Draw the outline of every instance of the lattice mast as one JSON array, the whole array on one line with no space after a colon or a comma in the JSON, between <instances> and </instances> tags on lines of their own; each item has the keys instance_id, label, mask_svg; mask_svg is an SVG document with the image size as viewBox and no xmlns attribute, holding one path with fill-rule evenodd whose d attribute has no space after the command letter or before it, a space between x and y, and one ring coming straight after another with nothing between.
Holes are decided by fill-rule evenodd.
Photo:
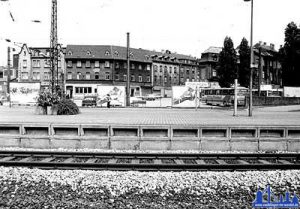
<instances>
[{"instance_id":1,"label":"lattice mast","mask_svg":"<svg viewBox=\"0 0 300 209\"><path fill-rule=\"evenodd\" d=\"M52 93L55 93L57 89L56 89L58 86L58 51L57 46L58 42L57 33L57 0L52 0L51 17L51 21L50 40L50 59L51 79L51 89Z\"/></svg>"}]
</instances>

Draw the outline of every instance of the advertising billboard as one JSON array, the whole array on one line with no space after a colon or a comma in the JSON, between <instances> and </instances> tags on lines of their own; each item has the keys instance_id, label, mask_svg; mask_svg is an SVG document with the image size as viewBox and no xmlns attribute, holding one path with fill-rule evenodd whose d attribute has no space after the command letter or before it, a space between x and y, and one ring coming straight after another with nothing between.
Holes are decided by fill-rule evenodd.
<instances>
[{"instance_id":1,"label":"advertising billboard","mask_svg":"<svg viewBox=\"0 0 300 209\"><path fill-rule=\"evenodd\" d=\"M98 85L97 89L98 99L97 105L100 106L106 106L107 104L107 100L108 96L110 97L111 101L110 105L113 106L119 106L124 107L125 105L125 86L104 86Z\"/></svg>"},{"instance_id":2,"label":"advertising billboard","mask_svg":"<svg viewBox=\"0 0 300 209\"><path fill-rule=\"evenodd\" d=\"M172 87L173 95L173 106L176 107L194 107L195 105L196 91L197 90L193 88L188 86L174 86Z\"/></svg>"},{"instance_id":3,"label":"advertising billboard","mask_svg":"<svg viewBox=\"0 0 300 209\"><path fill-rule=\"evenodd\" d=\"M35 104L40 91L40 83L12 83L14 82L10 83L10 91L11 103L14 104L20 104L24 105L29 104Z\"/></svg>"}]
</instances>

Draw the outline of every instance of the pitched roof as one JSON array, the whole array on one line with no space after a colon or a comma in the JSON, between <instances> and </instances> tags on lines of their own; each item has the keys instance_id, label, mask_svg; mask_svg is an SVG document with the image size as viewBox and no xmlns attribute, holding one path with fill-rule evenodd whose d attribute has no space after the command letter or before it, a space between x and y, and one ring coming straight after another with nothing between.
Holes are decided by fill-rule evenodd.
<instances>
[{"instance_id":1,"label":"pitched roof","mask_svg":"<svg viewBox=\"0 0 300 209\"><path fill-rule=\"evenodd\" d=\"M67 45L66 52L66 59L70 58L95 59L116 59L127 60L127 47L108 45ZM139 48L139 49L134 48L130 48L130 59L134 61L151 62L151 58L153 55L172 58L181 59L196 60L196 58L191 56L174 53L169 52L171 51L162 52L158 52Z\"/></svg>"},{"instance_id":2,"label":"pitched roof","mask_svg":"<svg viewBox=\"0 0 300 209\"><path fill-rule=\"evenodd\" d=\"M213 46L210 47L206 50L203 52L203 54L208 53L214 53L218 54L222 51L222 47L211 47Z\"/></svg>"}]
</instances>

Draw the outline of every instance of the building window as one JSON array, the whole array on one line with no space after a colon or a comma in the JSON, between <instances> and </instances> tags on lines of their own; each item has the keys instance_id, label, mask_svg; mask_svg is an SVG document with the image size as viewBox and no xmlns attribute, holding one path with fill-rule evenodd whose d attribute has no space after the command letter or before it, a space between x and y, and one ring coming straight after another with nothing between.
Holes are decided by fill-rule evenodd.
<instances>
[{"instance_id":1,"label":"building window","mask_svg":"<svg viewBox=\"0 0 300 209\"><path fill-rule=\"evenodd\" d=\"M138 68L140 70L142 70L142 65L139 65Z\"/></svg>"},{"instance_id":2,"label":"building window","mask_svg":"<svg viewBox=\"0 0 300 209\"><path fill-rule=\"evenodd\" d=\"M165 75L164 80L165 84L167 81L167 77Z\"/></svg>"},{"instance_id":3,"label":"building window","mask_svg":"<svg viewBox=\"0 0 300 209\"><path fill-rule=\"evenodd\" d=\"M124 81L127 81L127 75L124 74L123 79L124 77Z\"/></svg>"},{"instance_id":4,"label":"building window","mask_svg":"<svg viewBox=\"0 0 300 209\"><path fill-rule=\"evenodd\" d=\"M27 80L28 78L28 72L23 72L21 73L21 77L23 80Z\"/></svg>"},{"instance_id":5,"label":"building window","mask_svg":"<svg viewBox=\"0 0 300 209\"><path fill-rule=\"evenodd\" d=\"M33 80L40 80L40 73L38 72L33 72Z\"/></svg>"},{"instance_id":6,"label":"building window","mask_svg":"<svg viewBox=\"0 0 300 209\"><path fill-rule=\"evenodd\" d=\"M49 68L50 66L50 60L44 60L44 66L45 68Z\"/></svg>"},{"instance_id":7,"label":"building window","mask_svg":"<svg viewBox=\"0 0 300 209\"><path fill-rule=\"evenodd\" d=\"M142 76L139 76L139 82L142 82L143 81Z\"/></svg>"},{"instance_id":8,"label":"building window","mask_svg":"<svg viewBox=\"0 0 300 209\"><path fill-rule=\"evenodd\" d=\"M59 59L58 64L58 68L61 68L61 61Z\"/></svg>"},{"instance_id":9,"label":"building window","mask_svg":"<svg viewBox=\"0 0 300 209\"><path fill-rule=\"evenodd\" d=\"M119 62L116 62L115 64L115 68L118 69L120 67Z\"/></svg>"},{"instance_id":10,"label":"building window","mask_svg":"<svg viewBox=\"0 0 300 209\"><path fill-rule=\"evenodd\" d=\"M174 73L177 73L177 67L174 67Z\"/></svg>"},{"instance_id":11,"label":"building window","mask_svg":"<svg viewBox=\"0 0 300 209\"><path fill-rule=\"evenodd\" d=\"M67 67L72 67L72 61L68 61Z\"/></svg>"},{"instance_id":12,"label":"building window","mask_svg":"<svg viewBox=\"0 0 300 209\"><path fill-rule=\"evenodd\" d=\"M150 63L149 65L148 63L146 68L149 72L151 68L150 65Z\"/></svg>"},{"instance_id":13,"label":"building window","mask_svg":"<svg viewBox=\"0 0 300 209\"><path fill-rule=\"evenodd\" d=\"M172 67L170 65L169 69L169 73L172 73Z\"/></svg>"},{"instance_id":14,"label":"building window","mask_svg":"<svg viewBox=\"0 0 300 209\"><path fill-rule=\"evenodd\" d=\"M4 76L3 71L0 71L0 79L3 79Z\"/></svg>"},{"instance_id":15,"label":"building window","mask_svg":"<svg viewBox=\"0 0 300 209\"><path fill-rule=\"evenodd\" d=\"M90 61L86 61L85 66L86 68L90 68L91 66Z\"/></svg>"},{"instance_id":16,"label":"building window","mask_svg":"<svg viewBox=\"0 0 300 209\"><path fill-rule=\"evenodd\" d=\"M162 73L162 65L160 65L160 73Z\"/></svg>"},{"instance_id":17,"label":"building window","mask_svg":"<svg viewBox=\"0 0 300 209\"><path fill-rule=\"evenodd\" d=\"M105 61L105 68L109 68L110 66L110 62L109 61Z\"/></svg>"},{"instance_id":18,"label":"building window","mask_svg":"<svg viewBox=\"0 0 300 209\"><path fill-rule=\"evenodd\" d=\"M81 62L82 61L77 61L77 67L80 67L78 68L82 67Z\"/></svg>"},{"instance_id":19,"label":"building window","mask_svg":"<svg viewBox=\"0 0 300 209\"><path fill-rule=\"evenodd\" d=\"M95 72L95 79L99 79L99 73L97 72Z\"/></svg>"},{"instance_id":20,"label":"building window","mask_svg":"<svg viewBox=\"0 0 300 209\"><path fill-rule=\"evenodd\" d=\"M90 78L90 72L87 72L86 75L86 79L89 80Z\"/></svg>"},{"instance_id":21,"label":"building window","mask_svg":"<svg viewBox=\"0 0 300 209\"><path fill-rule=\"evenodd\" d=\"M77 72L77 77L76 77L78 81L81 77L81 73L79 72Z\"/></svg>"},{"instance_id":22,"label":"building window","mask_svg":"<svg viewBox=\"0 0 300 209\"><path fill-rule=\"evenodd\" d=\"M132 62L131 67L131 69L135 69L135 66Z\"/></svg>"},{"instance_id":23,"label":"building window","mask_svg":"<svg viewBox=\"0 0 300 209\"><path fill-rule=\"evenodd\" d=\"M147 82L150 82L150 76L147 76Z\"/></svg>"},{"instance_id":24,"label":"building window","mask_svg":"<svg viewBox=\"0 0 300 209\"><path fill-rule=\"evenodd\" d=\"M110 73L108 72L105 73L105 78L106 80L110 80Z\"/></svg>"},{"instance_id":25,"label":"building window","mask_svg":"<svg viewBox=\"0 0 300 209\"><path fill-rule=\"evenodd\" d=\"M27 60L23 60L23 68L27 68Z\"/></svg>"},{"instance_id":26,"label":"building window","mask_svg":"<svg viewBox=\"0 0 300 209\"><path fill-rule=\"evenodd\" d=\"M72 51L68 51L68 55L71 56L72 56Z\"/></svg>"},{"instance_id":27,"label":"building window","mask_svg":"<svg viewBox=\"0 0 300 209\"><path fill-rule=\"evenodd\" d=\"M70 80L72 79L72 73L70 72L68 72L67 79Z\"/></svg>"},{"instance_id":28,"label":"building window","mask_svg":"<svg viewBox=\"0 0 300 209\"><path fill-rule=\"evenodd\" d=\"M189 74L189 69L187 69L186 72L186 74Z\"/></svg>"},{"instance_id":29,"label":"building window","mask_svg":"<svg viewBox=\"0 0 300 209\"><path fill-rule=\"evenodd\" d=\"M119 74L115 74L115 80L119 80Z\"/></svg>"},{"instance_id":30,"label":"building window","mask_svg":"<svg viewBox=\"0 0 300 209\"><path fill-rule=\"evenodd\" d=\"M107 50L105 53L105 56L109 56L110 54L109 50L108 52Z\"/></svg>"},{"instance_id":31,"label":"building window","mask_svg":"<svg viewBox=\"0 0 300 209\"><path fill-rule=\"evenodd\" d=\"M115 51L114 54L115 56L119 56L119 55L118 51Z\"/></svg>"},{"instance_id":32,"label":"building window","mask_svg":"<svg viewBox=\"0 0 300 209\"><path fill-rule=\"evenodd\" d=\"M127 69L127 63L124 63L124 69Z\"/></svg>"},{"instance_id":33,"label":"building window","mask_svg":"<svg viewBox=\"0 0 300 209\"><path fill-rule=\"evenodd\" d=\"M91 55L91 52L89 51L86 52L87 55Z\"/></svg>"},{"instance_id":34,"label":"building window","mask_svg":"<svg viewBox=\"0 0 300 209\"><path fill-rule=\"evenodd\" d=\"M215 77L217 76L217 72L216 69L213 69L212 72L212 76Z\"/></svg>"},{"instance_id":35,"label":"building window","mask_svg":"<svg viewBox=\"0 0 300 209\"><path fill-rule=\"evenodd\" d=\"M158 81L157 80L157 76L155 74L154 78L154 82Z\"/></svg>"},{"instance_id":36,"label":"building window","mask_svg":"<svg viewBox=\"0 0 300 209\"><path fill-rule=\"evenodd\" d=\"M44 72L44 80L50 80L50 72Z\"/></svg>"},{"instance_id":37,"label":"building window","mask_svg":"<svg viewBox=\"0 0 300 209\"><path fill-rule=\"evenodd\" d=\"M164 67L164 72L167 73L167 66Z\"/></svg>"},{"instance_id":38,"label":"building window","mask_svg":"<svg viewBox=\"0 0 300 209\"><path fill-rule=\"evenodd\" d=\"M25 50L23 54L24 54L25 57L26 55L26 51Z\"/></svg>"},{"instance_id":39,"label":"building window","mask_svg":"<svg viewBox=\"0 0 300 209\"><path fill-rule=\"evenodd\" d=\"M131 75L131 81L135 81L135 76L133 75Z\"/></svg>"},{"instance_id":40,"label":"building window","mask_svg":"<svg viewBox=\"0 0 300 209\"><path fill-rule=\"evenodd\" d=\"M100 65L99 61L95 61L95 66L97 69Z\"/></svg>"},{"instance_id":41,"label":"building window","mask_svg":"<svg viewBox=\"0 0 300 209\"><path fill-rule=\"evenodd\" d=\"M156 65L154 65L154 71L157 72L158 68L158 66Z\"/></svg>"},{"instance_id":42,"label":"building window","mask_svg":"<svg viewBox=\"0 0 300 209\"><path fill-rule=\"evenodd\" d=\"M35 68L39 68L40 66L40 60L33 60L33 67Z\"/></svg>"}]
</instances>

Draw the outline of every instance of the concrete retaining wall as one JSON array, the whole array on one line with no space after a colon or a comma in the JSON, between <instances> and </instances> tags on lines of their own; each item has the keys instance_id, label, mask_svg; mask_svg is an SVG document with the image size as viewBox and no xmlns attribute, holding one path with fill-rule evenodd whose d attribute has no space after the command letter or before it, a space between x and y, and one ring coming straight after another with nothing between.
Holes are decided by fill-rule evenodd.
<instances>
[{"instance_id":1,"label":"concrete retaining wall","mask_svg":"<svg viewBox=\"0 0 300 209\"><path fill-rule=\"evenodd\" d=\"M115 149L148 150L192 150L217 151L300 151L300 126L191 126L169 125L160 126L158 125L123 125L73 124L0 124L0 147L47 148L67 148L80 149L78 148Z\"/></svg>"},{"instance_id":2,"label":"concrete retaining wall","mask_svg":"<svg viewBox=\"0 0 300 209\"><path fill-rule=\"evenodd\" d=\"M270 106L287 105L299 105L300 103L300 97L263 97L253 96L253 106ZM250 98L247 98L246 104L250 103L249 102L248 99Z\"/></svg>"}]
</instances>

